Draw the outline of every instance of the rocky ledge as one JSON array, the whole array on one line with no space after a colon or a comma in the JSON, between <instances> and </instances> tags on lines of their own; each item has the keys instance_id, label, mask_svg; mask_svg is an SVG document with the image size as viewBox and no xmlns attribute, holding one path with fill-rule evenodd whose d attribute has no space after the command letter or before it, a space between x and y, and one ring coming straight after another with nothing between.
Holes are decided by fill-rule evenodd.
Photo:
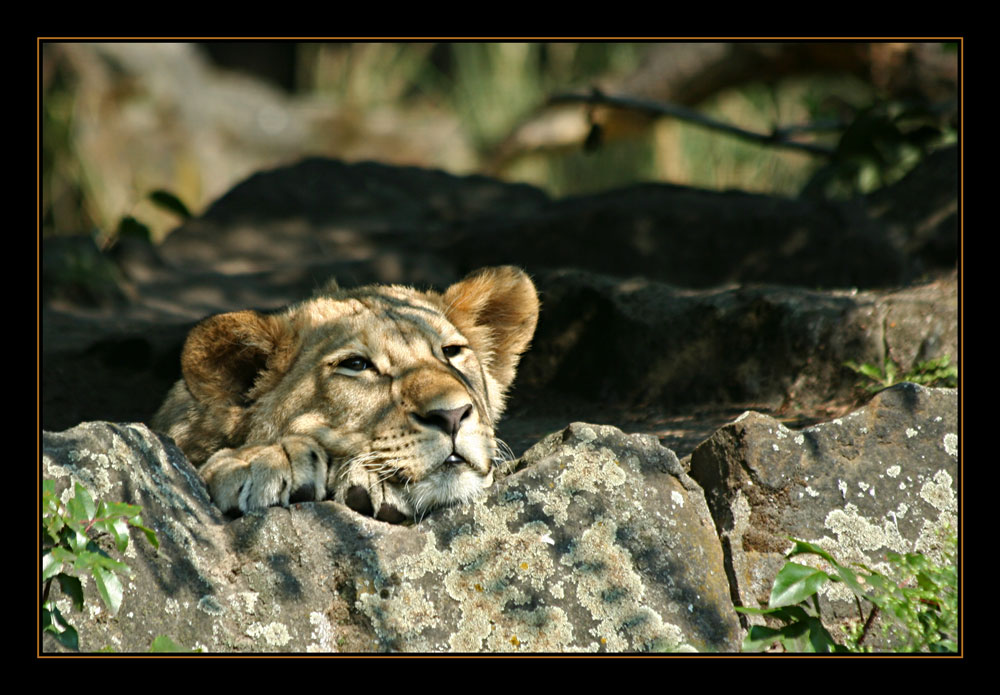
<instances>
[{"instance_id":1,"label":"rocky ledge","mask_svg":"<svg viewBox=\"0 0 1000 695\"><path fill-rule=\"evenodd\" d=\"M743 630L735 606L765 602L791 535L820 544L841 559L878 568L886 551L935 551L940 528L957 528L958 447L955 391L902 384L878 394L869 405L834 421L794 431L761 413L747 412L701 444L683 464L652 435L626 434L612 426L575 423L533 445L481 502L440 511L411 526L390 525L362 516L335 502L305 503L227 520L213 507L194 469L173 444L140 424L88 423L43 437L43 473L65 494L79 481L100 498L142 505L144 518L161 539L157 551L135 532L126 561L134 572L125 584L125 602L116 617L96 608L72 614L66 597L56 601L78 626L82 650L146 651L156 635L167 634L180 644L210 652L504 652L739 651ZM853 606L835 588L823 597L832 628Z\"/></svg>"}]
</instances>

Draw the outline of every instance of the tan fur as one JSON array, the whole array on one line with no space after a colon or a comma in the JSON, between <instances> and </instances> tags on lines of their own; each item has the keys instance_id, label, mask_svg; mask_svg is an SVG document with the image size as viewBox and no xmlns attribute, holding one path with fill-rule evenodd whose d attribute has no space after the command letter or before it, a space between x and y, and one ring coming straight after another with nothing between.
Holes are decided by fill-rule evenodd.
<instances>
[{"instance_id":1,"label":"tan fur","mask_svg":"<svg viewBox=\"0 0 1000 695\"><path fill-rule=\"evenodd\" d=\"M200 471L217 505L225 511L241 512L294 501L332 498L387 520L418 516L430 508L472 499L492 483L495 463L505 457L493 431L520 358L533 336L539 309L536 290L525 272L507 266L478 270L440 294L398 286L371 286L342 291L332 282L317 296L270 316L247 310L207 318L191 331L181 356L182 375L153 419L152 427L171 436Z\"/></svg>"}]
</instances>

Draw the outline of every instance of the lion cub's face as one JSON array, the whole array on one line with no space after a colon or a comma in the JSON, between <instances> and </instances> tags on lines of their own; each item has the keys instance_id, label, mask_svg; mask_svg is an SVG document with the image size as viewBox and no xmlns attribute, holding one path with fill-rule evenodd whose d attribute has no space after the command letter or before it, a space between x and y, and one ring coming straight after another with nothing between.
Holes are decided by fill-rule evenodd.
<instances>
[{"instance_id":1,"label":"lion cub's face","mask_svg":"<svg viewBox=\"0 0 1000 695\"><path fill-rule=\"evenodd\" d=\"M291 500L331 497L386 520L418 516L431 508L471 499L492 483L494 466L503 457L493 431L519 359L532 337L538 314L538 299L530 279L518 269L506 267L480 270L440 295L392 285L328 291L272 317L245 311L211 318L194 329L181 356L187 392L195 403L176 418L170 397L156 418L191 457L209 458L202 471L219 506L247 509ZM275 489L275 502L264 491L268 485Z\"/></svg>"}]
</instances>

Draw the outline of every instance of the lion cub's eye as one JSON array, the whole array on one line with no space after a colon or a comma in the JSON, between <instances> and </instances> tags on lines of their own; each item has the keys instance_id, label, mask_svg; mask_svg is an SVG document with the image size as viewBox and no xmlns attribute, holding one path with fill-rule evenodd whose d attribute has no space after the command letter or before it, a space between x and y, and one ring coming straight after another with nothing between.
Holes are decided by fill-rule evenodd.
<instances>
[{"instance_id":1,"label":"lion cub's eye","mask_svg":"<svg viewBox=\"0 0 1000 695\"><path fill-rule=\"evenodd\" d=\"M459 355L464 348L464 346L460 345L450 345L442 347L442 351L445 357L450 359Z\"/></svg>"},{"instance_id":2,"label":"lion cub's eye","mask_svg":"<svg viewBox=\"0 0 1000 695\"><path fill-rule=\"evenodd\" d=\"M337 368L344 368L351 371L360 372L371 369L374 370L374 366L370 360L360 356L352 356L343 360L337 364Z\"/></svg>"}]
</instances>

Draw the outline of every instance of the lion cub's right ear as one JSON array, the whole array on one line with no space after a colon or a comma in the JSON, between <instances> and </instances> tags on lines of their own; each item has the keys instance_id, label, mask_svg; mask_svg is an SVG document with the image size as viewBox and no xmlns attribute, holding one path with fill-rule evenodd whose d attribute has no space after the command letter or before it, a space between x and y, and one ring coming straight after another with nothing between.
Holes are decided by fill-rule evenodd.
<instances>
[{"instance_id":1,"label":"lion cub's right ear","mask_svg":"<svg viewBox=\"0 0 1000 695\"><path fill-rule=\"evenodd\" d=\"M263 385L260 378L263 374L284 373L294 356L294 330L283 315L267 315L248 310L217 315L204 320L194 327L186 340L181 357L182 373L187 387L197 400L245 406L254 400L255 394Z\"/></svg>"}]
</instances>

